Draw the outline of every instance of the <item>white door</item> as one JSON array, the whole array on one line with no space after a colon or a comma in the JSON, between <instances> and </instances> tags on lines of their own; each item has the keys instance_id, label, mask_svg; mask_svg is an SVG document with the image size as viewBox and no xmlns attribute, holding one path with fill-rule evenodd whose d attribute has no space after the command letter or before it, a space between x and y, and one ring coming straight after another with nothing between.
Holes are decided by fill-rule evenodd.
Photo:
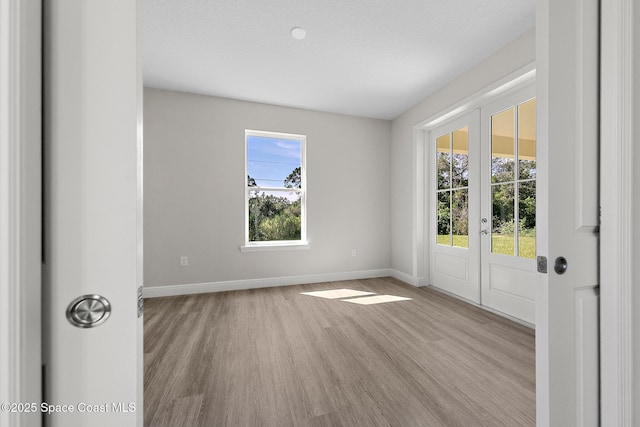
<instances>
[{"instance_id":1,"label":"white door","mask_svg":"<svg viewBox=\"0 0 640 427\"><path fill-rule=\"evenodd\" d=\"M142 284L141 245L141 129L142 85L140 69L139 19L142 10L137 0L88 1L84 0L55 0L44 2L44 110L45 278L43 286L44 315L43 330L45 372L44 403L46 425L51 427L114 426L142 426L142 320L137 311L138 287ZM73 301L83 296L86 300L68 311Z\"/></svg>"},{"instance_id":2,"label":"white door","mask_svg":"<svg viewBox=\"0 0 640 427\"><path fill-rule=\"evenodd\" d=\"M480 182L479 160L480 156L480 125L479 112L475 111L464 116L446 123L430 132L431 159L434 159L433 168L435 175L432 188L431 241L431 283L436 287L476 303L480 303L479 267L480 247L478 216L480 204L479 190Z\"/></svg>"},{"instance_id":3,"label":"white door","mask_svg":"<svg viewBox=\"0 0 640 427\"><path fill-rule=\"evenodd\" d=\"M598 296L598 233L599 229L598 152L598 54L599 0L566 1L538 0L537 15L537 56L538 150L538 198L547 202L538 204L538 254L548 258L548 274L539 274L536 321L536 356L537 422L539 426L595 426L599 425ZM601 191L618 191L613 188Z\"/></svg>"},{"instance_id":4,"label":"white door","mask_svg":"<svg viewBox=\"0 0 640 427\"><path fill-rule=\"evenodd\" d=\"M505 96L482 108L482 144L481 191L482 195L481 220L481 265L482 283L481 300L483 305L529 323L535 324L536 282L536 246L536 112L535 85Z\"/></svg>"},{"instance_id":5,"label":"white door","mask_svg":"<svg viewBox=\"0 0 640 427\"><path fill-rule=\"evenodd\" d=\"M469 114L446 123L430 131L430 144L433 162L432 208L431 279L433 286L532 324L535 323L536 277L535 246L536 172L535 142L536 117L535 85L531 82L527 87L511 93Z\"/></svg>"}]
</instances>

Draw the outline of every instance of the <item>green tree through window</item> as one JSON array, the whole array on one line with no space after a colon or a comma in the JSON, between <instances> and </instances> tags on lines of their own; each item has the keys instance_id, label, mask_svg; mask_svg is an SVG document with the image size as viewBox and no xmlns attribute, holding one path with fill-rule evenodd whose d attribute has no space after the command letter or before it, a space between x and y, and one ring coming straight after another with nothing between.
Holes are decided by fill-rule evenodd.
<instances>
[{"instance_id":1,"label":"green tree through window","mask_svg":"<svg viewBox=\"0 0 640 427\"><path fill-rule=\"evenodd\" d=\"M249 241L268 241L301 240L301 203L300 199L292 201L285 197L278 196L255 190L249 199ZM249 187L252 179L249 175ZM289 188L301 188L299 187L286 187Z\"/></svg>"},{"instance_id":2,"label":"green tree through window","mask_svg":"<svg viewBox=\"0 0 640 427\"><path fill-rule=\"evenodd\" d=\"M248 243L288 241L299 241L306 240L304 233L304 158L304 137L280 134L252 131L247 131L246 136L247 158L247 233Z\"/></svg>"}]
</instances>

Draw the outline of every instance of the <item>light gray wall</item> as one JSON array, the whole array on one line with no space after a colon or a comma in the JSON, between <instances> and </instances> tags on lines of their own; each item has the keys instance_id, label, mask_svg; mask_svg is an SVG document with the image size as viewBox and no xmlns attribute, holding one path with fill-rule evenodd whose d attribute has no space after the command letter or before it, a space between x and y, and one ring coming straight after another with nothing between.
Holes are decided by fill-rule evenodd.
<instances>
[{"instance_id":1,"label":"light gray wall","mask_svg":"<svg viewBox=\"0 0 640 427\"><path fill-rule=\"evenodd\" d=\"M391 123L387 121L332 114L146 88L144 94L144 286L157 286L369 270L390 267L390 174L389 151ZM246 180L244 165L244 129L307 134L308 229L311 250L241 253L239 248L244 242L244 187ZM179 267L179 256L189 256L189 267ZM357 249L357 257L351 257L351 248Z\"/></svg>"},{"instance_id":2,"label":"light gray wall","mask_svg":"<svg viewBox=\"0 0 640 427\"><path fill-rule=\"evenodd\" d=\"M413 127L424 120L483 89L501 78L535 61L535 29L532 29L488 58L471 70L463 74L434 94L393 120L392 125L391 167L391 240L392 268L406 274L413 275L413 255L412 202L414 185L412 181L413 149ZM424 272L427 279L428 272Z\"/></svg>"}]
</instances>

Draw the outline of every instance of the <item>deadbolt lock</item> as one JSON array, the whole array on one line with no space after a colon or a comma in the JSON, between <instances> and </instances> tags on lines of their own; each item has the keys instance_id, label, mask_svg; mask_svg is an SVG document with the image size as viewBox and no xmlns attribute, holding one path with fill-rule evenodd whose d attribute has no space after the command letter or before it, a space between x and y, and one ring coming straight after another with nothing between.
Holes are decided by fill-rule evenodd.
<instances>
[{"instance_id":1,"label":"deadbolt lock","mask_svg":"<svg viewBox=\"0 0 640 427\"><path fill-rule=\"evenodd\" d=\"M537 256L537 271L540 273L547 273L547 257L545 256Z\"/></svg>"}]
</instances>

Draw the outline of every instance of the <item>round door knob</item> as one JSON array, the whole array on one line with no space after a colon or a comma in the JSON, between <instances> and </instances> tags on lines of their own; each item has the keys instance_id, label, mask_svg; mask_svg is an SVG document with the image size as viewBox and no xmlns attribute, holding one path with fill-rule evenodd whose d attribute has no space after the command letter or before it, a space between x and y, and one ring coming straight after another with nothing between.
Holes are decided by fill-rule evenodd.
<instances>
[{"instance_id":1,"label":"round door knob","mask_svg":"<svg viewBox=\"0 0 640 427\"><path fill-rule=\"evenodd\" d=\"M73 300L69 305L66 312L66 317L72 325L81 328L91 328L99 325L105 322L111 314L111 305L107 299L99 295L92 294L79 297Z\"/></svg>"},{"instance_id":2,"label":"round door knob","mask_svg":"<svg viewBox=\"0 0 640 427\"><path fill-rule=\"evenodd\" d=\"M567 271L568 265L566 258L562 257L559 257L555 259L554 270L557 274L561 275L565 273Z\"/></svg>"}]
</instances>

